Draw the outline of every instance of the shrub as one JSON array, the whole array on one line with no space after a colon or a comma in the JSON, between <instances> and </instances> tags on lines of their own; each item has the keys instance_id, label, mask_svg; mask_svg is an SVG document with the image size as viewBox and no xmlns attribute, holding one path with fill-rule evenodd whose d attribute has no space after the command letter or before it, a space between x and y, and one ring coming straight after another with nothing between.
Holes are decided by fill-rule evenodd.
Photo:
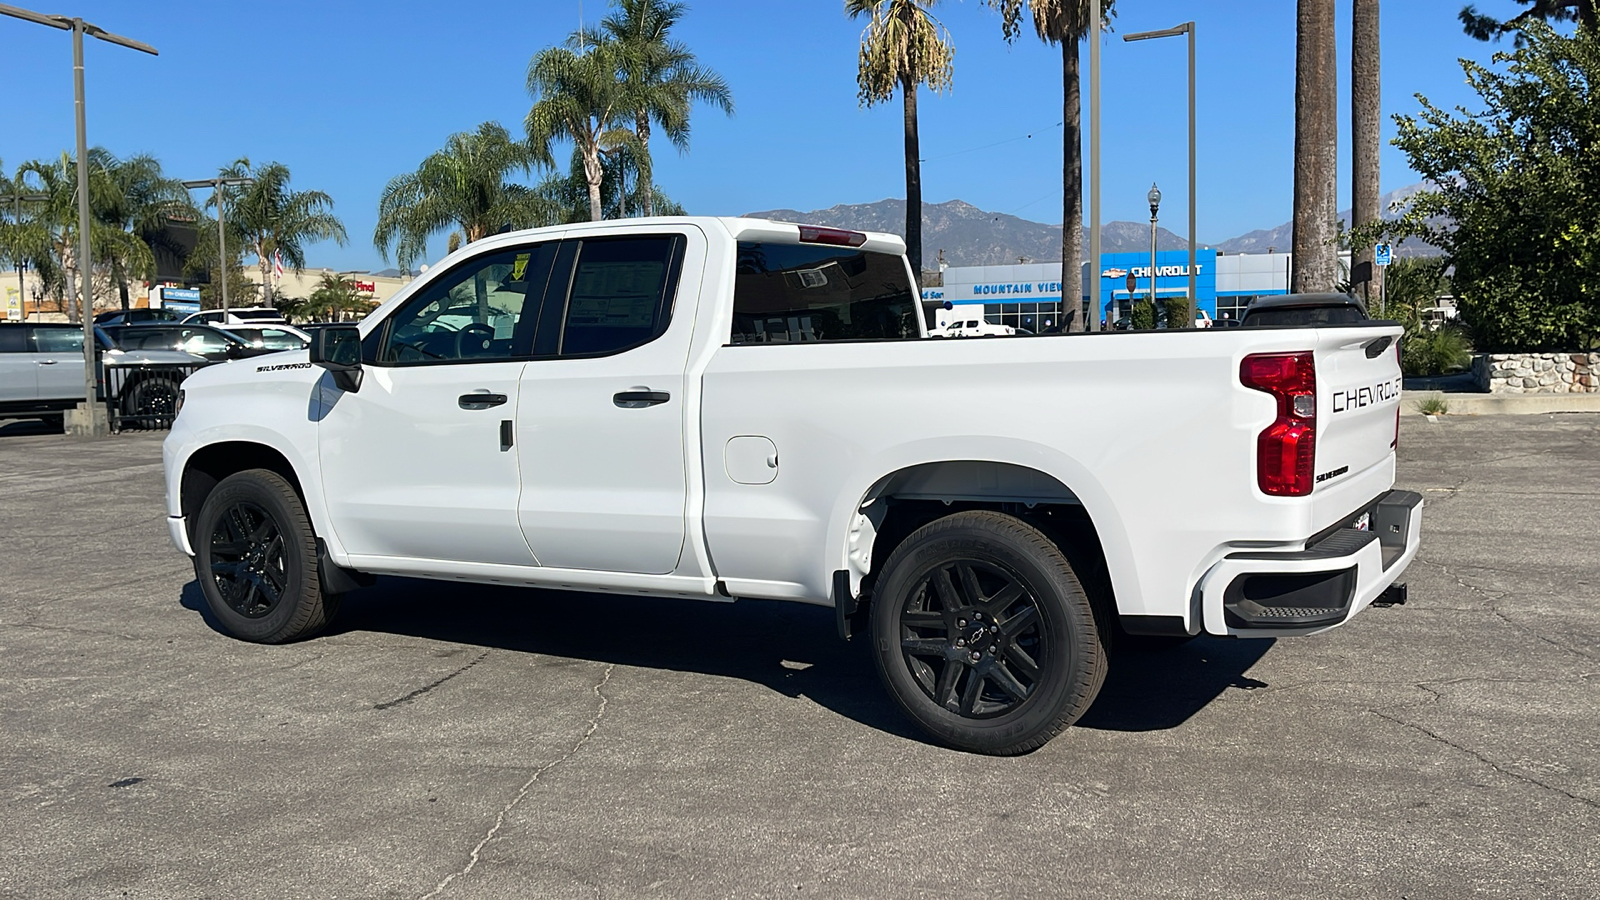
<instances>
[{"instance_id":1,"label":"shrub","mask_svg":"<svg viewBox=\"0 0 1600 900\"><path fill-rule=\"evenodd\" d=\"M1135 302L1130 314L1130 330L1153 330L1156 325L1156 315L1154 306L1148 299Z\"/></svg>"},{"instance_id":2,"label":"shrub","mask_svg":"<svg viewBox=\"0 0 1600 900\"><path fill-rule=\"evenodd\" d=\"M1443 415L1448 413L1448 403L1442 395L1434 394L1417 401L1415 405L1416 410L1425 415Z\"/></svg>"},{"instance_id":3,"label":"shrub","mask_svg":"<svg viewBox=\"0 0 1600 900\"><path fill-rule=\"evenodd\" d=\"M1465 330L1451 322L1435 329L1424 325L1410 327L1402 338L1401 355L1402 369L1405 374L1423 376L1440 375L1464 369L1470 365L1472 347Z\"/></svg>"}]
</instances>

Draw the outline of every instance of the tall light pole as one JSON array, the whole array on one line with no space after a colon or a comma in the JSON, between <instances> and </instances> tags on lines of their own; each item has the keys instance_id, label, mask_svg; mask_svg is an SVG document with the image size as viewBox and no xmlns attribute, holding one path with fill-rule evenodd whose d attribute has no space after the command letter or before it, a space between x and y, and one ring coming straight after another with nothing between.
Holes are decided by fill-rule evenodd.
<instances>
[{"instance_id":1,"label":"tall light pole","mask_svg":"<svg viewBox=\"0 0 1600 900\"><path fill-rule=\"evenodd\" d=\"M11 203L13 207L13 224L20 227L22 220L22 203L44 201L49 199L48 194L15 192L8 195L0 196L0 200ZM19 313L22 321L26 322L26 292L24 280L25 261L19 253L14 260L17 272L18 282Z\"/></svg>"},{"instance_id":2,"label":"tall light pole","mask_svg":"<svg viewBox=\"0 0 1600 900\"><path fill-rule=\"evenodd\" d=\"M1188 76L1189 188L1188 309L1182 327L1191 327L1194 319L1194 310L1197 303L1196 242L1196 103L1195 68L1196 23L1192 21L1168 29L1124 35L1124 41L1138 41L1186 34L1188 38Z\"/></svg>"},{"instance_id":3,"label":"tall light pole","mask_svg":"<svg viewBox=\"0 0 1600 900\"><path fill-rule=\"evenodd\" d=\"M108 430L105 421L96 415L96 350L92 306L92 255L91 251L84 79L83 36L87 35L153 55L159 55L155 48L138 41L107 32L81 18L41 14L0 3L1 14L72 32L74 66L79 232L78 266L80 276L79 303L84 333L84 366L85 402L80 408L82 417L78 426L68 430L83 436L104 435Z\"/></svg>"},{"instance_id":4,"label":"tall light pole","mask_svg":"<svg viewBox=\"0 0 1600 900\"><path fill-rule=\"evenodd\" d=\"M229 308L227 289L227 257L225 249L225 217L224 213L225 195L221 188L243 186L255 183L253 178L218 178L184 181L180 183L187 189L211 188L217 204L219 265L221 272L219 279L220 289L221 308L226 315Z\"/></svg>"},{"instance_id":5,"label":"tall light pole","mask_svg":"<svg viewBox=\"0 0 1600 900\"><path fill-rule=\"evenodd\" d=\"M1147 194L1151 214L1150 263L1150 300L1152 308L1152 315L1158 315L1156 303L1157 261L1157 230L1158 212L1161 194L1154 182L1151 189ZM1173 324L1168 322L1170 328Z\"/></svg>"},{"instance_id":6,"label":"tall light pole","mask_svg":"<svg viewBox=\"0 0 1600 900\"><path fill-rule=\"evenodd\" d=\"M1100 298L1101 211L1100 204L1100 60L1101 0L1090 0L1089 36L1090 74L1090 137L1089 150L1090 172L1090 200L1089 319L1085 331L1101 331L1101 316L1104 311Z\"/></svg>"}]
</instances>

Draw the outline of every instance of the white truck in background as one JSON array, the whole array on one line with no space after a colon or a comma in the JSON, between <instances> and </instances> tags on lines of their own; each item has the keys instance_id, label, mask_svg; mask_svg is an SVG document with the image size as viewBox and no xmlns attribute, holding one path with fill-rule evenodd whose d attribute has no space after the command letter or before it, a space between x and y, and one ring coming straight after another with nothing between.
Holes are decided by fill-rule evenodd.
<instances>
[{"instance_id":1,"label":"white truck in background","mask_svg":"<svg viewBox=\"0 0 1600 900\"><path fill-rule=\"evenodd\" d=\"M949 746L999 755L1035 749L1084 713L1102 685L1109 646L1122 635L1276 637L1317 633L1345 622L1375 600L1401 600L1396 582L1418 549L1422 497L1394 489L1400 375L1394 323L1024 336L1000 340L931 340L899 237L747 219L658 217L498 234L453 253L357 325L323 328L309 349L231 362L193 374L165 449L169 527L219 622L240 639L273 643L311 636L333 617L341 595L376 574L705 600L751 598L831 605L842 636L865 630L888 691L915 722Z\"/></svg>"}]
</instances>

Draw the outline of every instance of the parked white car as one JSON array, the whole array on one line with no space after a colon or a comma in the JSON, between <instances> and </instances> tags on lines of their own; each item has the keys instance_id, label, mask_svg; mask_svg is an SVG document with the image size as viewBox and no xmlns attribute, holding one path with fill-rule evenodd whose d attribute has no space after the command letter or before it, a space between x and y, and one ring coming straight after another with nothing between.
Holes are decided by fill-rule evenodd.
<instances>
[{"instance_id":1,"label":"parked white car","mask_svg":"<svg viewBox=\"0 0 1600 900\"><path fill-rule=\"evenodd\" d=\"M1007 335L1014 335L1016 331L1015 327L992 323L980 318L969 318L961 320L953 320L947 323L943 327L934 329L929 336L938 337L998 336Z\"/></svg>"},{"instance_id":2,"label":"parked white car","mask_svg":"<svg viewBox=\"0 0 1600 900\"><path fill-rule=\"evenodd\" d=\"M310 334L287 324L225 324L217 327L243 339L256 349L269 350L296 350L305 349L309 344L311 339Z\"/></svg>"},{"instance_id":3,"label":"parked white car","mask_svg":"<svg viewBox=\"0 0 1600 900\"><path fill-rule=\"evenodd\" d=\"M1402 600L1398 579L1418 550L1422 496L1393 489L1401 380L1393 324L1016 337L1012 340L930 341L901 238L749 219L661 218L589 223L497 235L460 248L356 325L321 328L309 349L237 361L193 374L164 452L170 537L193 560L200 588L222 628L246 641L281 642L312 636L334 617L340 596L374 574L674 598L786 600L832 607L842 636L866 629L885 685L910 718L941 742L973 751L1016 754L1039 746L1086 712L1106 674L1108 646L1122 635L1276 637L1313 634L1342 624L1377 599ZM559 606L552 614L605 618L603 605L529 598ZM1170 479L1175 449L1203 478Z\"/></svg>"}]
</instances>

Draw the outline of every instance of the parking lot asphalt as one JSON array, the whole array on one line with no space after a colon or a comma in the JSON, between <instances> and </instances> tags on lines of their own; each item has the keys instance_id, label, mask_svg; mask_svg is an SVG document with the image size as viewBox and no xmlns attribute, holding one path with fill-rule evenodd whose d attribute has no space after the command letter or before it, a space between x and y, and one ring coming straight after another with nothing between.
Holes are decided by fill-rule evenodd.
<instances>
[{"instance_id":1,"label":"parking lot asphalt","mask_svg":"<svg viewBox=\"0 0 1600 900\"><path fill-rule=\"evenodd\" d=\"M0 433L0 897L424 898L639 897L1596 898L1600 883L1600 415L1405 419L1399 484L1425 494L1424 547L1408 574L1411 601L1318 637L1271 642L1201 639L1172 652L1121 655L1088 718L1033 755L1001 760L943 750L919 739L881 689L864 646L835 639L831 610L778 603L661 601L388 579L350 596L332 634L294 645L265 648L228 639L210 625L187 561L167 545L157 434L76 443L58 435Z\"/></svg>"}]
</instances>

